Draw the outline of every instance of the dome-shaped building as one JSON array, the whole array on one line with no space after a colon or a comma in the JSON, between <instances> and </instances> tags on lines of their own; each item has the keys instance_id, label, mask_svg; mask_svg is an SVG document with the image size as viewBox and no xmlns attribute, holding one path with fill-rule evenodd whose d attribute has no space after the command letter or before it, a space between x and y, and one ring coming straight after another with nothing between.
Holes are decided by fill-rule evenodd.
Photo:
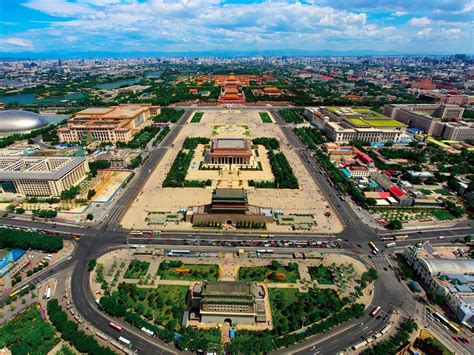
<instances>
[{"instance_id":1,"label":"dome-shaped building","mask_svg":"<svg viewBox=\"0 0 474 355\"><path fill-rule=\"evenodd\" d=\"M25 131L29 131L43 127L48 124L48 120L44 117L36 113L28 111L18 110L6 110L4 111L0 111L0 133L20 132Z\"/></svg>"}]
</instances>

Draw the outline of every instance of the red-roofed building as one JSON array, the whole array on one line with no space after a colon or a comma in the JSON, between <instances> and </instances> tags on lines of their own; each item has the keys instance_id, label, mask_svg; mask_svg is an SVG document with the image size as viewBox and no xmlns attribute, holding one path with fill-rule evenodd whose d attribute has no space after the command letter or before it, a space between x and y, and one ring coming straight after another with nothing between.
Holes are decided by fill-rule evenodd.
<instances>
[{"instance_id":1,"label":"red-roofed building","mask_svg":"<svg viewBox=\"0 0 474 355\"><path fill-rule=\"evenodd\" d=\"M362 152L359 152L356 156L356 158L363 162L365 164L369 165L373 165L374 163L373 159L371 158L366 154Z\"/></svg>"},{"instance_id":2,"label":"red-roofed building","mask_svg":"<svg viewBox=\"0 0 474 355\"><path fill-rule=\"evenodd\" d=\"M413 200L412 198L408 196L401 190L397 187L396 186L392 186L388 188L388 189L394 198L400 202L398 203L402 206L409 206L412 204Z\"/></svg>"},{"instance_id":3,"label":"red-roofed building","mask_svg":"<svg viewBox=\"0 0 474 355\"><path fill-rule=\"evenodd\" d=\"M391 186L389 189L393 196L399 198L403 197L405 194L404 192L395 186Z\"/></svg>"}]
</instances>

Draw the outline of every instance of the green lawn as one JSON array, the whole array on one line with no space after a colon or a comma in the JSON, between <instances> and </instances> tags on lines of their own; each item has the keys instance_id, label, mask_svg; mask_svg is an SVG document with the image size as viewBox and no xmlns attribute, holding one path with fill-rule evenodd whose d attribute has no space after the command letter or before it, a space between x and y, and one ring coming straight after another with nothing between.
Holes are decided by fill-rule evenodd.
<instances>
[{"instance_id":1,"label":"green lawn","mask_svg":"<svg viewBox=\"0 0 474 355\"><path fill-rule=\"evenodd\" d=\"M158 269L157 274L161 276L162 279L173 280L182 280L197 281L202 280L213 281L217 281L219 272L218 265L206 265L186 264L182 264L179 266L175 266L169 262L163 261Z\"/></svg>"},{"instance_id":2,"label":"green lawn","mask_svg":"<svg viewBox=\"0 0 474 355\"><path fill-rule=\"evenodd\" d=\"M259 112L260 117L263 123L273 123L272 119L271 118L267 112Z\"/></svg>"},{"instance_id":3,"label":"green lawn","mask_svg":"<svg viewBox=\"0 0 474 355\"><path fill-rule=\"evenodd\" d=\"M456 217L452 215L449 211L443 210L435 210L431 212L433 216L442 221L448 220L452 220L456 218Z\"/></svg>"},{"instance_id":4,"label":"green lawn","mask_svg":"<svg viewBox=\"0 0 474 355\"><path fill-rule=\"evenodd\" d=\"M289 266L283 266L273 267L272 265L268 266L244 267L240 267L238 274L238 281L263 281L276 282L295 283L300 277L298 269L297 264L293 263L290 263Z\"/></svg>"},{"instance_id":5,"label":"green lawn","mask_svg":"<svg viewBox=\"0 0 474 355\"><path fill-rule=\"evenodd\" d=\"M424 194L425 195L431 195L433 192L431 190L425 189L420 189L420 192Z\"/></svg>"},{"instance_id":6,"label":"green lawn","mask_svg":"<svg viewBox=\"0 0 474 355\"><path fill-rule=\"evenodd\" d=\"M138 279L142 276L146 275L147 272L150 264L149 262L136 260L132 260L129 265L124 275L125 280L126 279Z\"/></svg>"},{"instance_id":7,"label":"green lawn","mask_svg":"<svg viewBox=\"0 0 474 355\"><path fill-rule=\"evenodd\" d=\"M316 280L320 284L333 284L334 282L332 274L328 268L323 265L319 265L315 267L308 267L308 270L312 280Z\"/></svg>"},{"instance_id":8,"label":"green lawn","mask_svg":"<svg viewBox=\"0 0 474 355\"><path fill-rule=\"evenodd\" d=\"M5 323L0 329L0 348L6 347L10 349L13 354L46 354L59 343L60 339L56 337L55 330L50 324L42 320L41 316L36 304L34 304L28 308L26 312L15 318Z\"/></svg>"},{"instance_id":9,"label":"green lawn","mask_svg":"<svg viewBox=\"0 0 474 355\"><path fill-rule=\"evenodd\" d=\"M202 112L196 112L193 116L190 122L193 123L199 123L201 120L204 113Z\"/></svg>"}]
</instances>

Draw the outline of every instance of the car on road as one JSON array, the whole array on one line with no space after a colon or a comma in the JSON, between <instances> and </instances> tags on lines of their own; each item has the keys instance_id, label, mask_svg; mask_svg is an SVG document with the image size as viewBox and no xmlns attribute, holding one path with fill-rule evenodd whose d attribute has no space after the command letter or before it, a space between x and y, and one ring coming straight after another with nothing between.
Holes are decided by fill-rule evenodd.
<instances>
[{"instance_id":1,"label":"car on road","mask_svg":"<svg viewBox=\"0 0 474 355\"><path fill-rule=\"evenodd\" d=\"M460 342L461 341L459 336L453 335L452 338L454 340L457 342Z\"/></svg>"}]
</instances>

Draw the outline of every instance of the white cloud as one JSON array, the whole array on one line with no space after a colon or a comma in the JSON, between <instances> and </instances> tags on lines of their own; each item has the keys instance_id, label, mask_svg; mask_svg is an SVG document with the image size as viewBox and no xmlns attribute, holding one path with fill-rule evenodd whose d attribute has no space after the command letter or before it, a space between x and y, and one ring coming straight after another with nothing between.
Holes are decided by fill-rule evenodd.
<instances>
[{"instance_id":1,"label":"white cloud","mask_svg":"<svg viewBox=\"0 0 474 355\"><path fill-rule=\"evenodd\" d=\"M434 30L431 28L426 28L417 32L416 35L419 39L427 39L440 41L441 40L456 40L460 38L462 33L461 29L457 28L453 28L447 29L443 28Z\"/></svg>"},{"instance_id":2,"label":"white cloud","mask_svg":"<svg viewBox=\"0 0 474 355\"><path fill-rule=\"evenodd\" d=\"M425 17L413 17L408 23L413 26L421 27L426 26L432 23L432 22L429 18Z\"/></svg>"},{"instance_id":3,"label":"white cloud","mask_svg":"<svg viewBox=\"0 0 474 355\"><path fill-rule=\"evenodd\" d=\"M407 13L409 12L401 11L397 11L391 14L394 16L399 17L409 14Z\"/></svg>"},{"instance_id":4,"label":"white cloud","mask_svg":"<svg viewBox=\"0 0 474 355\"><path fill-rule=\"evenodd\" d=\"M46 13L50 15L62 17L68 17L80 15L89 15L94 13L96 11L92 7L87 4L78 3L74 2L70 2L66 0L29 0L22 5L26 6L26 7Z\"/></svg>"},{"instance_id":5,"label":"white cloud","mask_svg":"<svg viewBox=\"0 0 474 355\"><path fill-rule=\"evenodd\" d=\"M460 38L460 36L462 31L458 28L454 28L446 30L443 31L445 36L449 39L456 39Z\"/></svg>"},{"instance_id":6,"label":"white cloud","mask_svg":"<svg viewBox=\"0 0 474 355\"><path fill-rule=\"evenodd\" d=\"M417 37L422 38L428 38L432 35L433 31L432 28L426 28L421 30L416 33Z\"/></svg>"},{"instance_id":7,"label":"white cloud","mask_svg":"<svg viewBox=\"0 0 474 355\"><path fill-rule=\"evenodd\" d=\"M33 47L33 45L31 41L17 37L10 37L8 38L0 39L0 42L4 44L19 47L24 47L29 48Z\"/></svg>"},{"instance_id":8,"label":"white cloud","mask_svg":"<svg viewBox=\"0 0 474 355\"><path fill-rule=\"evenodd\" d=\"M220 0L25 0L28 7L59 18L41 22L41 28L34 28L11 36L26 39L35 44L35 50L49 50L53 48L82 51L93 50L126 50L127 45L134 49L136 43L142 44L143 50L177 50L188 51L210 49L228 49L257 48L261 49L292 48L316 49L325 44L333 48L346 49L346 46L364 46L375 49L377 45L383 47L397 36L406 39L430 34L419 30L416 26L447 29L444 34L453 38L461 35L449 29L461 28L463 33L469 33L470 25L441 21L435 17L413 17L407 24L384 27L380 18L374 19L369 12L352 11L348 8L336 7L337 0L324 6L324 1L316 1L312 4L291 0L264 0L257 2L247 2L231 3ZM397 6L388 11L387 16L404 16L409 14L405 7Z\"/></svg>"}]
</instances>

